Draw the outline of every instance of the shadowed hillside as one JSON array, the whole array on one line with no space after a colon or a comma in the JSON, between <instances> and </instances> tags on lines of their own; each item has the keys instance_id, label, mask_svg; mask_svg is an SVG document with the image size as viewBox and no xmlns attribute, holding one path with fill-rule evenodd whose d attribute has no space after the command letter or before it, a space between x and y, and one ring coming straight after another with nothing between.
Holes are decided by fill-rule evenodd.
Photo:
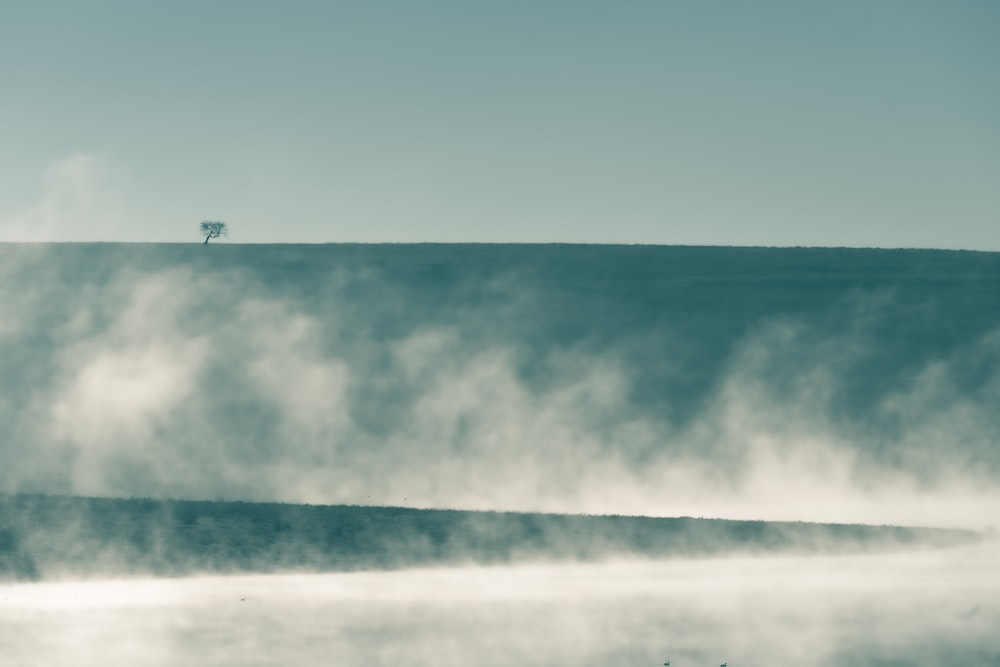
<instances>
[{"instance_id":1,"label":"shadowed hillside","mask_svg":"<svg viewBox=\"0 0 1000 667\"><path fill-rule=\"evenodd\" d=\"M976 539L972 532L899 527L714 520L710 519L564 515L426 510L392 507L318 506L232 502L175 501L18 495L0 497L0 578L28 579L142 575L179 575L207 572L345 571L465 564L493 564L538 561L597 560L628 557L653 558L751 553L810 552L837 553L956 544Z\"/></svg>"},{"instance_id":2,"label":"shadowed hillside","mask_svg":"<svg viewBox=\"0 0 1000 667\"><path fill-rule=\"evenodd\" d=\"M699 515L836 522L988 526L1000 512L1000 254L920 250L542 245L193 245L0 243L0 491L98 496L198 498L602 514Z\"/></svg>"}]
</instances>

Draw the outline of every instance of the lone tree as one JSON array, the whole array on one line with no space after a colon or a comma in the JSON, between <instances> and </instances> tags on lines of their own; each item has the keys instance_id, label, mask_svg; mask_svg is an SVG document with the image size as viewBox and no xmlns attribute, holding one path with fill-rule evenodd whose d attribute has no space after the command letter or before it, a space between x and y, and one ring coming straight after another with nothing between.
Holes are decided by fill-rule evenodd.
<instances>
[{"instance_id":1,"label":"lone tree","mask_svg":"<svg viewBox=\"0 0 1000 667\"><path fill-rule=\"evenodd\" d=\"M200 233L205 236L204 244L207 244L210 239L217 238L228 235L228 228L225 222L218 221L203 221L200 225Z\"/></svg>"}]
</instances>

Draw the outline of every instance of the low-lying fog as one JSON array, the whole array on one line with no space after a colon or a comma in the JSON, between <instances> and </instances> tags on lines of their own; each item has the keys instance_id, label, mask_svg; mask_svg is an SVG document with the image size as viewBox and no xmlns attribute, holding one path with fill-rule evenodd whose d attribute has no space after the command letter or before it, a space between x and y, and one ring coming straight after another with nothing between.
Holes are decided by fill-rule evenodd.
<instances>
[{"instance_id":1,"label":"low-lying fog","mask_svg":"<svg viewBox=\"0 0 1000 667\"><path fill-rule=\"evenodd\" d=\"M583 246L427 245L236 246L93 244L0 246L0 492L346 504L929 525L989 528L1000 514L1000 320L1000 254L933 251Z\"/></svg>"},{"instance_id":2,"label":"low-lying fog","mask_svg":"<svg viewBox=\"0 0 1000 667\"><path fill-rule=\"evenodd\" d=\"M423 570L312 575L248 576L0 585L0 665L95 666L176 665L555 666L674 666L850 666L950 665L969 667L1000 665L1000 544L906 554L832 557L775 557Z\"/></svg>"},{"instance_id":3,"label":"low-lying fog","mask_svg":"<svg viewBox=\"0 0 1000 667\"><path fill-rule=\"evenodd\" d=\"M146 245L0 246L0 493L233 500L955 526L991 529L1000 515L1000 253L807 249L530 246L150 246ZM338 574L0 585L0 665L546 665L799 666L1000 665L1000 554L994 544L959 549L845 557L729 559Z\"/></svg>"}]
</instances>

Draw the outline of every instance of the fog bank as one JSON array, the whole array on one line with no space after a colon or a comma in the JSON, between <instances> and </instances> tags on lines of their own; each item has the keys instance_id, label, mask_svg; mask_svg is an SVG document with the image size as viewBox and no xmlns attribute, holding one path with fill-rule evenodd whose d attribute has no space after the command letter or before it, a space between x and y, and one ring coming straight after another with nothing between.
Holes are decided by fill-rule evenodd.
<instances>
[{"instance_id":1,"label":"fog bank","mask_svg":"<svg viewBox=\"0 0 1000 667\"><path fill-rule=\"evenodd\" d=\"M1000 643L994 630L1000 623L996 543L967 548L901 555L713 559L651 563L443 569L395 572L10 585L0 587L0 657L6 664L143 665L271 665L275 664L424 665L658 665L669 659L677 667L704 665L800 665L810 667L952 664L973 667L1000 665Z\"/></svg>"},{"instance_id":2,"label":"fog bank","mask_svg":"<svg viewBox=\"0 0 1000 667\"><path fill-rule=\"evenodd\" d=\"M0 492L330 503L989 527L1000 512L1000 256L995 253L854 250L587 246L227 246L112 244L2 245L0 256Z\"/></svg>"}]
</instances>

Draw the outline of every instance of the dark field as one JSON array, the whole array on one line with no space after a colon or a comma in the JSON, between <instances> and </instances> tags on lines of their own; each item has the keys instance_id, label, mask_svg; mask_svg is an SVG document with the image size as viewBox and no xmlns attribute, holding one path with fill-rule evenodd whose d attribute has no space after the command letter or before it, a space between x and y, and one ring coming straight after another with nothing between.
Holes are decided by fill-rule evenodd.
<instances>
[{"instance_id":1,"label":"dark field","mask_svg":"<svg viewBox=\"0 0 1000 667\"><path fill-rule=\"evenodd\" d=\"M689 518L605 517L363 507L27 496L0 496L0 579L30 580L127 576L176 576L215 573L251 573L344 571L543 562L566 562L786 553L854 553L951 546L977 541L979 536L969 531L851 525L733 521Z\"/></svg>"}]
</instances>

